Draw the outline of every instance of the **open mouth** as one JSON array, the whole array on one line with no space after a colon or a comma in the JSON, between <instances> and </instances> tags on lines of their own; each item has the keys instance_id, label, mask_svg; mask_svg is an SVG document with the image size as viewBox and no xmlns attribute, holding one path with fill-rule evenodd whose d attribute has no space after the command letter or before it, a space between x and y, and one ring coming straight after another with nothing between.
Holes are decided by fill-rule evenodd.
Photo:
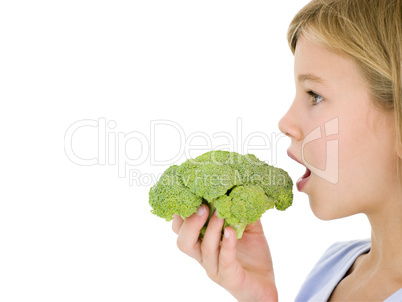
<instances>
[{"instance_id":1,"label":"open mouth","mask_svg":"<svg viewBox=\"0 0 402 302\"><path fill-rule=\"evenodd\" d=\"M306 166L306 170L303 176L302 176L297 180L296 184L298 191L301 191L304 186L308 180L311 174L311 172ZM303 165L304 167L304 164L299 160L288 150L287 152L289 157L293 159L297 162Z\"/></svg>"},{"instance_id":2,"label":"open mouth","mask_svg":"<svg viewBox=\"0 0 402 302\"><path fill-rule=\"evenodd\" d=\"M304 186L308 180L311 174L311 171L307 168L306 167L306 171L303 176L298 179L296 183L296 184L298 191L302 191L302 190Z\"/></svg>"},{"instance_id":3,"label":"open mouth","mask_svg":"<svg viewBox=\"0 0 402 302\"><path fill-rule=\"evenodd\" d=\"M304 179L310 176L311 172L308 168L306 168L306 172L305 173L300 179Z\"/></svg>"}]
</instances>

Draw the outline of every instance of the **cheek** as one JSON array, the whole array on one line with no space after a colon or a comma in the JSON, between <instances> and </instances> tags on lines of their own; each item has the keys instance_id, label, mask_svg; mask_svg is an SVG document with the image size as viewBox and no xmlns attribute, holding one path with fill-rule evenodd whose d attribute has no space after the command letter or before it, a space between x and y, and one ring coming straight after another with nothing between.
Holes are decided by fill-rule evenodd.
<instances>
[{"instance_id":1,"label":"cheek","mask_svg":"<svg viewBox=\"0 0 402 302\"><path fill-rule=\"evenodd\" d=\"M394 144L395 136L392 132L392 124L384 125L377 123L376 127L366 121L361 121L362 116L356 116L348 120L340 118L339 133L337 137L339 145L339 159L338 163L339 181L334 185L314 175L314 188L309 196L311 208L316 216L324 220L344 217L353 214L370 211L378 206L380 201L389 199L395 187L397 157ZM326 142L322 139L306 144L305 150L314 163L322 165L321 169L325 168Z\"/></svg>"},{"instance_id":2,"label":"cheek","mask_svg":"<svg viewBox=\"0 0 402 302\"><path fill-rule=\"evenodd\" d=\"M304 135L303 142L304 147L302 146L304 159L308 164L318 170L322 171L327 170L329 161L330 165L333 161L337 161L338 149L336 141L334 146L334 141L338 139L339 126L338 125L338 118L326 118L321 120L316 127L311 130Z\"/></svg>"},{"instance_id":3,"label":"cheek","mask_svg":"<svg viewBox=\"0 0 402 302\"><path fill-rule=\"evenodd\" d=\"M356 131L345 137L340 136L340 158L339 162L340 168L340 186L349 188L351 194L361 201L377 200L382 196L386 196L386 191L390 191L393 185L391 181L395 178L396 172L396 154L393 147L394 145L393 137L389 134L390 129L386 129L382 132L378 132L370 127L365 127Z\"/></svg>"},{"instance_id":4,"label":"cheek","mask_svg":"<svg viewBox=\"0 0 402 302\"><path fill-rule=\"evenodd\" d=\"M384 169L388 169L389 166L385 164L388 159L392 157L392 143L389 139L389 129L384 128L378 129L374 129L373 124L368 122L365 116L358 116L353 119L346 120L340 127L339 136L339 159L340 169L343 174L341 179L344 178L350 183L362 183L358 180L370 180L374 174L374 178L382 174ZM382 129L386 130L382 132Z\"/></svg>"},{"instance_id":5,"label":"cheek","mask_svg":"<svg viewBox=\"0 0 402 302\"><path fill-rule=\"evenodd\" d=\"M309 142L305 145L303 150L304 154L304 160L309 164L315 168L321 170L325 170L326 166L327 156L327 143L325 138L321 138Z\"/></svg>"},{"instance_id":6,"label":"cheek","mask_svg":"<svg viewBox=\"0 0 402 302\"><path fill-rule=\"evenodd\" d=\"M377 177L378 169L381 169L382 155L378 147L378 135L376 135L367 127L367 123L363 121L363 117L357 117L347 120L345 116L344 122L340 125L339 138L339 179L338 188L343 195L347 192L348 196L353 198L355 203L359 206L360 201L369 200L372 196L372 189L376 187L378 181Z\"/></svg>"}]
</instances>

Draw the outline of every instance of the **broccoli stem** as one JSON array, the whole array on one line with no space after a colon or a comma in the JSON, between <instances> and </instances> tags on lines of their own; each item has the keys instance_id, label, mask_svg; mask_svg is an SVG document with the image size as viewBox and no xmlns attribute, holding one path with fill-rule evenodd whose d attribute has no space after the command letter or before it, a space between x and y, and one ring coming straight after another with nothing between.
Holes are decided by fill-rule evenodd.
<instances>
[{"instance_id":1,"label":"broccoli stem","mask_svg":"<svg viewBox=\"0 0 402 302\"><path fill-rule=\"evenodd\" d=\"M237 239L241 239L244 231L247 225L246 223L243 223L229 224L225 221L223 228L223 231L225 227L228 226L232 227L236 232L236 237Z\"/></svg>"}]
</instances>

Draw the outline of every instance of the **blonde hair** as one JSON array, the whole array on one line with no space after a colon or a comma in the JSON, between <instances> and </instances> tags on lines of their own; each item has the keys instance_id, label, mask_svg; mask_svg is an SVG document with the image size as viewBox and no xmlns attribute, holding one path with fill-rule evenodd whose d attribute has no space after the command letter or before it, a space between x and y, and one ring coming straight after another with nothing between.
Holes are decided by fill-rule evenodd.
<instances>
[{"instance_id":1,"label":"blonde hair","mask_svg":"<svg viewBox=\"0 0 402 302\"><path fill-rule=\"evenodd\" d=\"M394 110L396 125L396 132L397 146L402 146L402 124L401 75L402 11L401 0L313 0L298 12L290 24L287 37L290 47L294 55L298 38L302 34L312 39L316 42L330 50L347 56L353 60L359 68L370 92L373 103L385 110ZM401 180L402 162L398 161L398 174Z\"/></svg>"}]
</instances>

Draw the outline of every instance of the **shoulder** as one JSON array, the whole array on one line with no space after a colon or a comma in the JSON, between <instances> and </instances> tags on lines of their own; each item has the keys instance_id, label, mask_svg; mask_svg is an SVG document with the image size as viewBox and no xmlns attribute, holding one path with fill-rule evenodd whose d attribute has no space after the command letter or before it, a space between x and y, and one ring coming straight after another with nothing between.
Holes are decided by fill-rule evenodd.
<instances>
[{"instance_id":1,"label":"shoulder","mask_svg":"<svg viewBox=\"0 0 402 302\"><path fill-rule=\"evenodd\" d=\"M402 288L396 292L391 296L384 301L385 302L400 302L402 299Z\"/></svg>"},{"instance_id":2,"label":"shoulder","mask_svg":"<svg viewBox=\"0 0 402 302\"><path fill-rule=\"evenodd\" d=\"M356 259L356 258L370 249L371 243L369 239L364 240L358 240L339 242L332 244L323 254L307 277L297 296L296 301L307 301L311 299L316 300L323 300L328 299L330 294L349 269Z\"/></svg>"},{"instance_id":3,"label":"shoulder","mask_svg":"<svg viewBox=\"0 0 402 302\"><path fill-rule=\"evenodd\" d=\"M336 261L337 264L339 260L345 260L358 256L365 252L369 250L371 246L371 242L369 238L364 240L357 240L349 241L337 242L331 245L324 253L320 259L317 264L327 264Z\"/></svg>"}]
</instances>

